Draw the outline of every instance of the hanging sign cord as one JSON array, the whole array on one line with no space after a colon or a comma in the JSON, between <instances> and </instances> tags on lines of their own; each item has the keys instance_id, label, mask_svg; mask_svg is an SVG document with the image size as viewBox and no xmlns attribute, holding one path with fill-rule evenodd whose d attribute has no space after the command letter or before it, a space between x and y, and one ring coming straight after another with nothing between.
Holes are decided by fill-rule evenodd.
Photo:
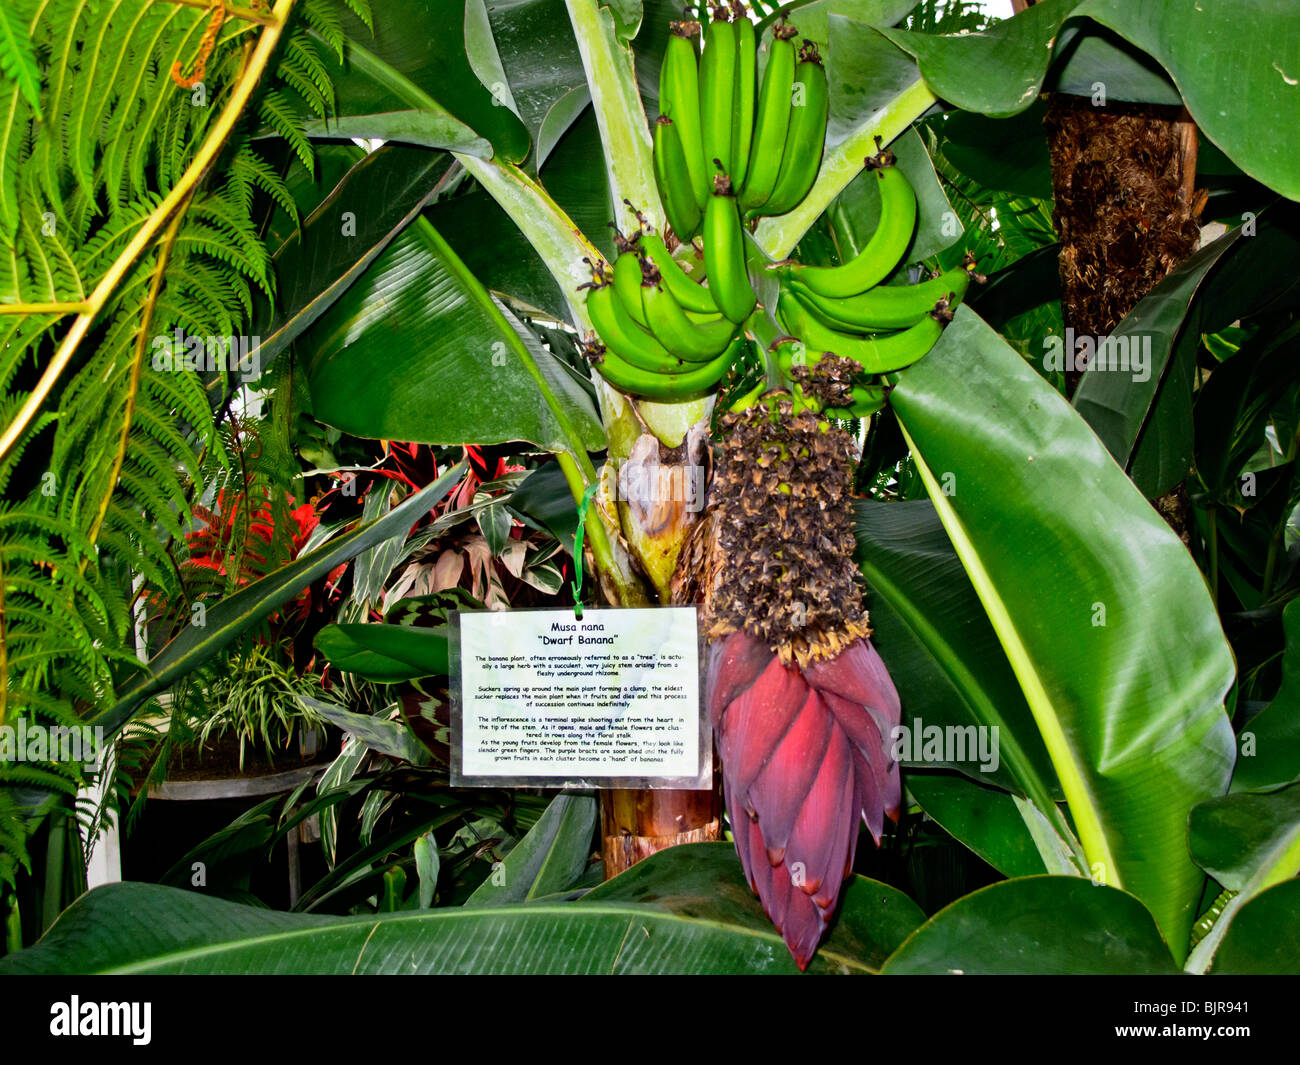
<instances>
[{"instance_id":1,"label":"hanging sign cord","mask_svg":"<svg viewBox=\"0 0 1300 1065\"><path fill-rule=\"evenodd\" d=\"M576 620L582 620L581 590L583 579L583 567L585 520L593 497L599 486L599 482L593 482L586 489L578 508L578 517L575 535L575 548L574 552L575 576L572 586L575 603L574 608Z\"/></svg>"}]
</instances>

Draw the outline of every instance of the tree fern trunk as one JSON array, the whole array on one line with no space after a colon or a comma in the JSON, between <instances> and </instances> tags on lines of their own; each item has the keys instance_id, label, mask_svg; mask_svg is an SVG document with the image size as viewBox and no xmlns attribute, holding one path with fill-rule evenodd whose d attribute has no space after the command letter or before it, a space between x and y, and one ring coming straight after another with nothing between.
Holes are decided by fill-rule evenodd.
<instances>
[{"instance_id":1,"label":"tree fern trunk","mask_svg":"<svg viewBox=\"0 0 1300 1065\"><path fill-rule=\"evenodd\" d=\"M1059 263L1064 325L1078 337L1105 337L1180 262L1196 251L1199 234L1198 216L1204 203L1194 192L1198 138L1196 127L1183 108L1143 104L1116 103L1095 107L1091 99L1057 94L1051 98L1046 119L1055 199L1054 222L1063 247ZM1182 484L1153 502L1159 513L1184 542L1188 542L1189 504ZM1067 373L1067 392L1072 395L1079 383L1081 371Z\"/></svg>"}]
</instances>

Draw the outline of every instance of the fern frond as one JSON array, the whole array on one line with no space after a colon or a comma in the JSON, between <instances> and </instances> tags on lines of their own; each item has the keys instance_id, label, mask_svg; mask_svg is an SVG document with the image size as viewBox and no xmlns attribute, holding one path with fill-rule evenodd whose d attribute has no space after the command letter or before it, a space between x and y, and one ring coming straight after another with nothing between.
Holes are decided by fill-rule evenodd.
<instances>
[{"instance_id":1,"label":"fern frond","mask_svg":"<svg viewBox=\"0 0 1300 1065\"><path fill-rule=\"evenodd\" d=\"M39 111L40 76L31 39L27 28L16 8L7 5L0 8L0 71L17 86L31 106Z\"/></svg>"},{"instance_id":2,"label":"fern frond","mask_svg":"<svg viewBox=\"0 0 1300 1065\"><path fill-rule=\"evenodd\" d=\"M282 91L270 91L263 97L259 110L259 117L271 130L285 139L303 166L311 176L315 177L315 164L314 153L310 142L300 127L297 113Z\"/></svg>"}]
</instances>

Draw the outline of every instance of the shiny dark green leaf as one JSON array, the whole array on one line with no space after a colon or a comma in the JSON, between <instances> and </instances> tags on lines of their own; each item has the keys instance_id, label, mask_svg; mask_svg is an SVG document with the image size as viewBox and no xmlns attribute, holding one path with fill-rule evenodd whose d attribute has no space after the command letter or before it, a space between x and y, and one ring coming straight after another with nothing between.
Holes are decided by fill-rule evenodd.
<instances>
[{"instance_id":1,"label":"shiny dark green leaf","mask_svg":"<svg viewBox=\"0 0 1300 1065\"><path fill-rule=\"evenodd\" d=\"M562 793L553 799L542 816L464 904L468 907L484 907L526 902L570 889L581 877L592 854L594 833L599 811L598 801L594 795L585 793Z\"/></svg>"},{"instance_id":2,"label":"shiny dark green leaf","mask_svg":"<svg viewBox=\"0 0 1300 1065\"><path fill-rule=\"evenodd\" d=\"M39 973L335 974L352 973L590 973L796 973L784 945L746 886L730 844L678 846L655 855L575 903L540 903L486 908L452 908L344 917L279 912L233 904L192 892L141 883L113 883L82 896L35 946L0 960L0 974ZM873 972L923 918L915 904L891 887L859 877L846 886L839 920L809 967L810 972Z\"/></svg>"},{"instance_id":3,"label":"shiny dark green leaf","mask_svg":"<svg viewBox=\"0 0 1300 1065\"><path fill-rule=\"evenodd\" d=\"M526 440L553 451L598 450L605 439L592 400L570 370L553 356L485 290L426 219L419 220L388 248L304 337L305 362L316 418L356 435L443 444L490 443Z\"/></svg>"},{"instance_id":4,"label":"shiny dark green leaf","mask_svg":"<svg viewBox=\"0 0 1300 1065\"><path fill-rule=\"evenodd\" d=\"M991 115L1011 115L1027 108L1044 89L1049 61L1074 47L1084 54L1067 65L1066 85L1079 89L1091 63L1099 78L1119 74L1132 88L1140 75L1118 49L1084 48L1063 26L1067 19L1090 19L1154 59L1173 82L1201 131L1251 176L1292 199L1300 198L1300 173L1293 163L1300 151L1300 8L1289 0L1257 0L1246 19L1237 0L1147 0L1137 5L1125 0L1045 0L979 34L937 36L894 30L881 31L917 58L924 78L936 94L961 108ZM1080 33L1094 32L1087 21L1068 26Z\"/></svg>"},{"instance_id":5,"label":"shiny dark green leaf","mask_svg":"<svg viewBox=\"0 0 1300 1065\"><path fill-rule=\"evenodd\" d=\"M1171 974L1178 971L1150 913L1132 895L1079 878L1038 876L1000 882L963 897L925 922L884 965L884 974Z\"/></svg>"},{"instance_id":6,"label":"shiny dark green leaf","mask_svg":"<svg viewBox=\"0 0 1300 1065\"><path fill-rule=\"evenodd\" d=\"M1239 752L1231 790L1264 790L1280 787L1300 780L1300 599L1293 599L1282 614L1286 640L1282 685L1271 704L1244 726L1239 737Z\"/></svg>"},{"instance_id":7,"label":"shiny dark green leaf","mask_svg":"<svg viewBox=\"0 0 1300 1065\"><path fill-rule=\"evenodd\" d=\"M1300 872L1300 784L1293 784L1275 791L1263 793L1240 792L1204 802L1192 810L1189 822L1189 848L1195 861L1226 889L1251 895L1283 879L1289 879Z\"/></svg>"},{"instance_id":8,"label":"shiny dark green leaf","mask_svg":"<svg viewBox=\"0 0 1300 1065\"><path fill-rule=\"evenodd\" d=\"M1300 975L1300 880L1290 880L1261 893L1243 906L1230 926L1214 959L1211 974L1247 974Z\"/></svg>"},{"instance_id":9,"label":"shiny dark green leaf","mask_svg":"<svg viewBox=\"0 0 1300 1065\"><path fill-rule=\"evenodd\" d=\"M510 105L509 94L484 83L467 53L467 28L472 38L482 32L482 23L475 19L474 0L387 0L375 10L373 35L354 18L344 19L349 36L342 69L331 58L327 63L339 99L339 119L368 115L383 115L395 122L394 112L406 110L418 112L405 120L414 127L428 121L427 113L443 110L493 145L495 158L516 163L526 158L530 147L527 129ZM485 76L491 76L491 68L480 61ZM428 99L420 102L411 87ZM477 46L485 51L484 41L477 40Z\"/></svg>"},{"instance_id":10,"label":"shiny dark green leaf","mask_svg":"<svg viewBox=\"0 0 1300 1065\"><path fill-rule=\"evenodd\" d=\"M999 739L999 765L992 772L981 772L975 761L948 767L1032 797L1048 811L1060 786L1029 707L994 630L935 511L929 501L885 502L862 500L855 503L858 563L869 584L873 641L899 688L906 720L943 726L997 728Z\"/></svg>"},{"instance_id":11,"label":"shiny dark green leaf","mask_svg":"<svg viewBox=\"0 0 1300 1065\"><path fill-rule=\"evenodd\" d=\"M332 666L343 672L381 683L390 683L432 675L446 676L448 669L448 628L428 628L397 624L332 624L324 627L316 636L315 647Z\"/></svg>"},{"instance_id":12,"label":"shiny dark green leaf","mask_svg":"<svg viewBox=\"0 0 1300 1065\"><path fill-rule=\"evenodd\" d=\"M403 229L417 218L423 205L436 195L449 175L450 156L393 144L368 154L354 148L358 160L326 195L312 203L299 228L273 248L273 258L279 283L274 318L257 326L262 342L257 354L264 367L333 304Z\"/></svg>"},{"instance_id":13,"label":"shiny dark green leaf","mask_svg":"<svg viewBox=\"0 0 1300 1065\"><path fill-rule=\"evenodd\" d=\"M904 782L909 792L925 812L947 832L1007 877L1019 877L1044 874L1047 870L1013 797L1006 791L982 785L957 774L913 771L904 773Z\"/></svg>"}]
</instances>

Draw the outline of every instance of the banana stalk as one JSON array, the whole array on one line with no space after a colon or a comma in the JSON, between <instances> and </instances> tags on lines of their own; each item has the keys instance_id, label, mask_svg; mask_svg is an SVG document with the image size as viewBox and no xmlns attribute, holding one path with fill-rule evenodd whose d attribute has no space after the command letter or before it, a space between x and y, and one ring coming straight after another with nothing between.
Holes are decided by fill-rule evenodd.
<instances>
[{"instance_id":1,"label":"banana stalk","mask_svg":"<svg viewBox=\"0 0 1300 1065\"><path fill-rule=\"evenodd\" d=\"M609 185L615 212L619 211L625 199L636 205L655 228L662 226L664 215L653 177L652 142L636 79L632 51L618 41L611 12L593 0L566 0L566 5L584 66L604 150Z\"/></svg>"}]
</instances>

